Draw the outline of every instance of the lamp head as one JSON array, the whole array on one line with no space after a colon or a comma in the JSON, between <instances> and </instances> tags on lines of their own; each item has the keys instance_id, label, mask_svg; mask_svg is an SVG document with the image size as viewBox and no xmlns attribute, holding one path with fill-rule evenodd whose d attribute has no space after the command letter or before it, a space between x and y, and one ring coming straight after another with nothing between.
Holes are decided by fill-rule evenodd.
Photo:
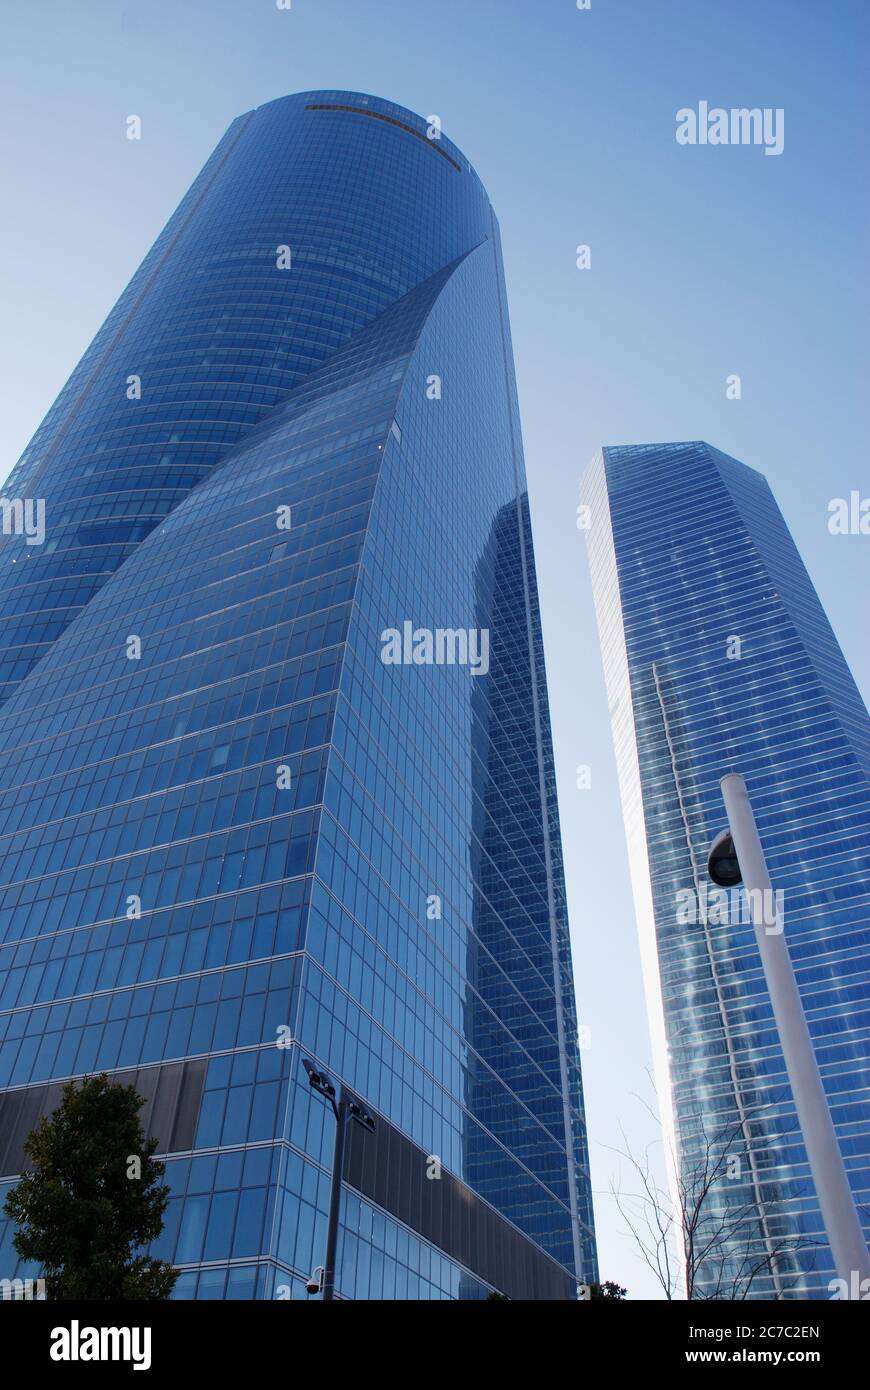
<instances>
[{"instance_id":1,"label":"lamp head","mask_svg":"<svg viewBox=\"0 0 870 1390\"><path fill-rule=\"evenodd\" d=\"M312 1063L307 1059L303 1058L303 1065L306 1071L311 1087L319 1092L332 1102L335 1098L335 1087L327 1075L316 1070Z\"/></svg>"},{"instance_id":2,"label":"lamp head","mask_svg":"<svg viewBox=\"0 0 870 1390\"><path fill-rule=\"evenodd\" d=\"M720 832L713 841L709 852L707 870L710 880L716 885L723 888L737 887L743 880L730 828Z\"/></svg>"}]
</instances>

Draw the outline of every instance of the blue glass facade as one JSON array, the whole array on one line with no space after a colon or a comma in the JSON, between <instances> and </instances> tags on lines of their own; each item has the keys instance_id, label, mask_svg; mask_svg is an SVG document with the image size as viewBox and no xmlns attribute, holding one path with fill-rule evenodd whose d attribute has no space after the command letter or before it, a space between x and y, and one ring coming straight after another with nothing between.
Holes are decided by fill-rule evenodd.
<instances>
[{"instance_id":1,"label":"blue glass facade","mask_svg":"<svg viewBox=\"0 0 870 1390\"><path fill-rule=\"evenodd\" d=\"M275 101L235 121L68 383L6 487L7 495L46 498L46 545L5 537L0 607L9 641L0 732L0 1087L9 1104L58 1079L90 1072L201 1064L195 1102L178 1101L191 1134L167 1150L173 1198L159 1253L182 1267L178 1297L305 1297L304 1279L323 1259L334 1119L301 1068L305 1056L354 1089L411 1154L395 1177L396 1207L346 1188L337 1287L342 1297L476 1298L499 1286L497 1255L475 1262L473 1223L499 1215L502 1244L525 1237L533 1286L566 1294L596 1271L575 1011L536 582L497 224L478 178L450 140L431 141L419 116L372 97L324 91ZM487 662L385 663L383 634L404 628L485 635ZM421 1215L434 1158L467 1195L473 1231L431 1231Z\"/></svg>"},{"instance_id":2,"label":"blue glass facade","mask_svg":"<svg viewBox=\"0 0 870 1390\"><path fill-rule=\"evenodd\" d=\"M870 1206L870 719L765 478L702 442L604 449L585 477L585 502L590 508L588 540L658 1071L667 1129L673 1129L684 1180L696 1171L706 1142L725 1137L736 1164L717 1181L708 1209L712 1223L736 1211L742 1218L702 1273L701 1288L710 1294L721 1277L727 1288L746 1260L763 1268L750 1296L826 1297L833 1272L744 896L719 904L706 877L707 848L726 820L718 781L727 772L740 771L746 779L775 889L781 892L781 919L858 1209Z\"/></svg>"}]
</instances>

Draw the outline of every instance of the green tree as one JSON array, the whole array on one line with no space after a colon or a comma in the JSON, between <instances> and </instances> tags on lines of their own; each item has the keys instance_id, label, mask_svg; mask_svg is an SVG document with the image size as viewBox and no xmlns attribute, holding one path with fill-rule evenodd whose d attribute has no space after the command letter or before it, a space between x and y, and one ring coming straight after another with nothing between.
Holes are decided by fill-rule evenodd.
<instances>
[{"instance_id":1,"label":"green tree","mask_svg":"<svg viewBox=\"0 0 870 1390\"><path fill-rule=\"evenodd\" d=\"M627 1289L608 1279L602 1283L594 1282L590 1284L590 1300L601 1300L606 1299L625 1300L627 1296Z\"/></svg>"},{"instance_id":2,"label":"green tree","mask_svg":"<svg viewBox=\"0 0 870 1390\"><path fill-rule=\"evenodd\" d=\"M138 1113L145 1100L132 1087L113 1084L103 1074L65 1085L61 1105L31 1132L24 1147L32 1166L6 1197L5 1212L19 1227L13 1243L20 1258L40 1264L49 1300L161 1300L169 1297L179 1273L168 1264L140 1253L161 1231L170 1189L160 1183L166 1166L153 1158L158 1140L144 1137Z\"/></svg>"}]
</instances>

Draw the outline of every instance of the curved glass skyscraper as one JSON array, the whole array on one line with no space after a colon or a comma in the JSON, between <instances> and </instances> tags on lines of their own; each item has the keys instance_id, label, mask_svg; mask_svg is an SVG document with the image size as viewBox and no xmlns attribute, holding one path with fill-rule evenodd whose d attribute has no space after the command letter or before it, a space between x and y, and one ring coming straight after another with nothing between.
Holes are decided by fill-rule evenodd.
<instances>
[{"instance_id":1,"label":"curved glass skyscraper","mask_svg":"<svg viewBox=\"0 0 870 1390\"><path fill-rule=\"evenodd\" d=\"M827 1297L834 1274L745 895L717 891L706 876L708 846L726 822L719 780L735 770L745 776L777 899L764 906L784 932L856 1204L867 1215L870 1185L870 718L768 484L760 474L702 442L604 448L585 478L589 548L662 1102L669 1112L690 1210L701 1173L713 1179L694 1240L710 1253L697 1272L701 1297Z\"/></svg>"},{"instance_id":2,"label":"curved glass skyscraper","mask_svg":"<svg viewBox=\"0 0 870 1390\"><path fill-rule=\"evenodd\" d=\"M565 1297L596 1273L571 966L535 573L497 223L480 181L456 146L413 113L372 97L333 90L282 98L235 120L94 340L6 485L6 497L45 501L45 543L5 535L0 553L0 615L4 627L0 758L0 1175L19 1171L23 1136L56 1103L61 1080L103 1070L136 1083L167 1162L173 1200L157 1253L181 1266L178 1297L305 1297L304 1278L323 1261L334 1117L306 1080L304 1058L354 1089L377 1118L374 1135L353 1130L345 1170L337 1291L348 1298ZM7 1230L1 1260L15 1272Z\"/></svg>"}]
</instances>

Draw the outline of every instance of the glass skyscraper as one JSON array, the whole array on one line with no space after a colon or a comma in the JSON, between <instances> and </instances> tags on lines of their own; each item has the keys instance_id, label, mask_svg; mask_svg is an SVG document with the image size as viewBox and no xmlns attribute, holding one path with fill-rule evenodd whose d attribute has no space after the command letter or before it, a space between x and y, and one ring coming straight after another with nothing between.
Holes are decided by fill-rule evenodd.
<instances>
[{"instance_id":1,"label":"glass skyscraper","mask_svg":"<svg viewBox=\"0 0 870 1390\"><path fill-rule=\"evenodd\" d=\"M416 114L371 96L327 90L274 100L234 121L65 386L5 487L5 497L45 501L45 543L4 535L0 552L0 616L4 630L0 719L0 1171L6 1185L21 1168L23 1136L57 1101L62 1080L102 1071L137 1084L174 1193L156 1253L182 1268L176 1297L305 1297L304 1280L323 1262L334 1118L302 1069L305 1058L354 1090L377 1118L373 1136L350 1127L337 1280L339 1296L382 1298L570 1297L596 1270L574 998L536 580L497 222L478 177L453 143ZM9 1229L0 1248L0 1275L16 1273Z\"/></svg>"},{"instance_id":2,"label":"glass skyscraper","mask_svg":"<svg viewBox=\"0 0 870 1390\"><path fill-rule=\"evenodd\" d=\"M702 1294L748 1288L750 1297L830 1297L827 1286L835 1275L797 1122L745 896L740 890L723 902L705 876L710 841L726 824L719 778L737 770L747 782L828 1099L859 1210L870 1209L870 719L765 478L703 442L604 448L584 478L588 547L612 723L665 1129L687 1184L703 1168L707 1145L728 1155L704 1209L708 1232L723 1230L699 1274Z\"/></svg>"}]
</instances>

